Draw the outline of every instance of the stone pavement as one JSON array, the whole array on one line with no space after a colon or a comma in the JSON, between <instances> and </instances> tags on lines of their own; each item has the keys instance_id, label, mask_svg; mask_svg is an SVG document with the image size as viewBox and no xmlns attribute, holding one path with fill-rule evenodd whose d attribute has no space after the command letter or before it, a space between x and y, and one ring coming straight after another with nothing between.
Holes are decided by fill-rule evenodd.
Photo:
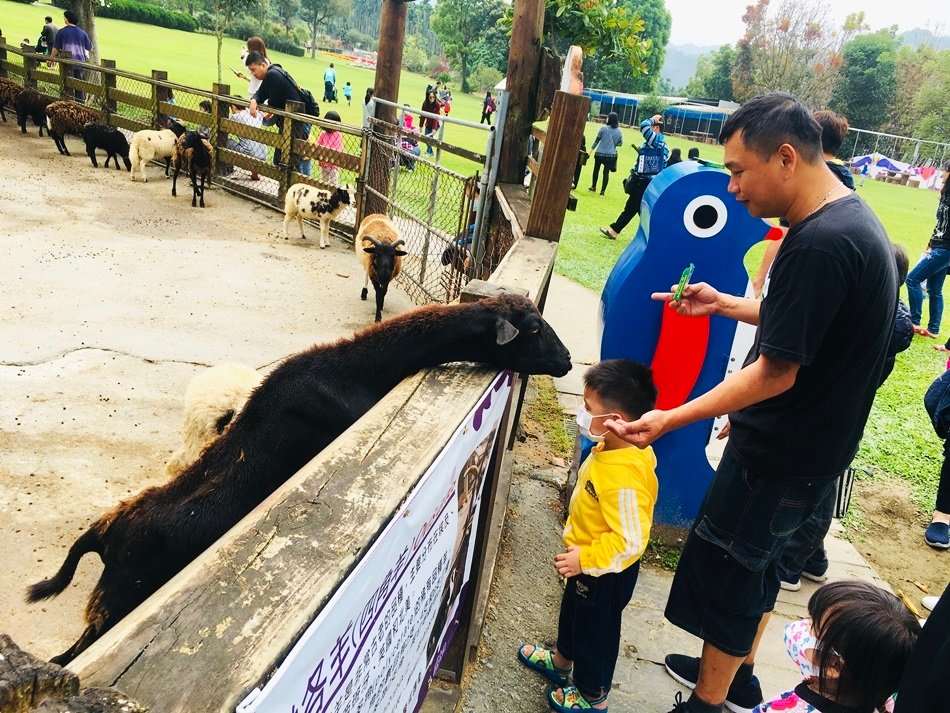
<instances>
[{"instance_id":1,"label":"stone pavement","mask_svg":"<svg viewBox=\"0 0 950 713\"><path fill-rule=\"evenodd\" d=\"M613 711L669 711L675 691L682 690L663 670L663 657L672 652L699 654L701 641L665 621L663 612L672 579L671 573L652 567L644 567L641 572L633 599L624 614L621 653L614 678L616 690L611 694L610 706ZM582 378L586 367L599 359L599 337L598 332L599 294L555 274L552 280L544 312L547 319L571 351L575 367L567 376L555 380L562 406L568 411L575 409L582 392ZM786 690L801 680L801 676L785 651L782 635L785 624L806 616L807 601L818 585L804 579L799 592L782 591L758 653L756 673L766 694ZM888 587L849 542L836 536L842 530L836 520L825 543L831 564L829 575L831 579L864 579Z\"/></svg>"}]
</instances>

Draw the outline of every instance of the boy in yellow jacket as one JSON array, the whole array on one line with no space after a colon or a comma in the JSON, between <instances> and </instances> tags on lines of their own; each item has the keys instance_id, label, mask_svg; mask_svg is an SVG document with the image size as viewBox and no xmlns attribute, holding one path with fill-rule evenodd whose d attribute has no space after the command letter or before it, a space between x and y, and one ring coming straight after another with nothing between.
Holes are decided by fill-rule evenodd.
<instances>
[{"instance_id":1,"label":"boy in yellow jacket","mask_svg":"<svg viewBox=\"0 0 950 713\"><path fill-rule=\"evenodd\" d=\"M607 711L607 700L619 651L622 611L631 598L637 579L641 557L648 541L658 489L653 448L641 449L631 446L604 427L603 420L617 416L636 418L655 407L657 391L649 368L632 360L612 359L593 365L584 378L584 407L576 414L580 432L597 443L579 470L563 534L566 551L555 556L553 565L560 575L567 578L559 615L557 644L553 651L531 643L520 646L517 657L527 666L544 674L555 686L547 695L551 708L562 713L583 710ZM573 686L567 683L573 666Z\"/></svg>"}]
</instances>

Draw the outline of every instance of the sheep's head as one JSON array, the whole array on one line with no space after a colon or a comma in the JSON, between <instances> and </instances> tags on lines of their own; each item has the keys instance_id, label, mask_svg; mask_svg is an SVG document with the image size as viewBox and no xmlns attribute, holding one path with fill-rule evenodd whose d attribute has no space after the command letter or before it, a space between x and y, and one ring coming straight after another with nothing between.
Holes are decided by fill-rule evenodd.
<instances>
[{"instance_id":1,"label":"sheep's head","mask_svg":"<svg viewBox=\"0 0 950 713\"><path fill-rule=\"evenodd\" d=\"M338 187L334 192L332 197L338 199L339 202L344 205L350 205L352 201L352 187L348 184Z\"/></svg>"},{"instance_id":2,"label":"sheep's head","mask_svg":"<svg viewBox=\"0 0 950 713\"><path fill-rule=\"evenodd\" d=\"M546 374L559 377L568 373L572 367L570 353L530 300L518 294L504 294L478 302L487 312L487 329L495 344L488 361L499 368L530 374Z\"/></svg>"},{"instance_id":3,"label":"sheep's head","mask_svg":"<svg viewBox=\"0 0 950 713\"><path fill-rule=\"evenodd\" d=\"M408 254L405 250L400 249L406 242L401 239L391 243L367 235L362 238L372 243L372 246L363 248L364 252L369 253L372 257L372 270L378 282L382 284L387 284L391 281L398 259Z\"/></svg>"},{"instance_id":4,"label":"sheep's head","mask_svg":"<svg viewBox=\"0 0 950 713\"><path fill-rule=\"evenodd\" d=\"M165 128L169 129L174 133L176 137L179 137L186 132L186 127L182 124L174 120L175 119L168 118L164 127Z\"/></svg>"}]
</instances>

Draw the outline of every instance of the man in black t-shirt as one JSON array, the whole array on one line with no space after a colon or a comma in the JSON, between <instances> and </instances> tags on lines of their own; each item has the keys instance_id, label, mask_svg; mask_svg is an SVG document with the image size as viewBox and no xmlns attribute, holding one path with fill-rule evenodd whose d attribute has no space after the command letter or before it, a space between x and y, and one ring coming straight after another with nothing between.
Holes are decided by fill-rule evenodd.
<instances>
[{"instance_id":1,"label":"man in black t-shirt","mask_svg":"<svg viewBox=\"0 0 950 713\"><path fill-rule=\"evenodd\" d=\"M763 699L753 671L755 652L780 588L776 564L786 540L808 520L853 458L879 382L897 302L896 268L887 234L868 206L827 170L821 154L820 127L805 106L789 94L773 92L744 104L726 123L722 132L731 191L754 217L786 217L791 227L774 263L768 291L763 302L721 293L705 282L687 286L680 301L672 302L672 292L652 295L685 316L723 315L758 326L755 341L744 368L698 398L668 411L655 410L630 423L607 421L606 425L627 441L644 448L666 432L728 412L731 424L730 441L684 547L665 612L669 621L704 639L702 659L678 655L666 656L667 672L695 690L687 701L676 704L676 713L718 712L727 700L733 710L750 710Z\"/></svg>"},{"instance_id":2,"label":"man in black t-shirt","mask_svg":"<svg viewBox=\"0 0 950 713\"><path fill-rule=\"evenodd\" d=\"M285 109L287 101L295 101L304 102L304 98L297 86L279 64L268 64L258 52L250 52L245 59L245 65L255 78L261 80L261 85L251 99L249 111L252 117L256 117L261 104L267 102L268 107L280 110ZM305 140L309 137L310 124L299 124L294 133L294 138ZM279 134L282 130L284 117L276 117L274 124ZM274 164L279 165L281 161L281 149L275 149Z\"/></svg>"}]
</instances>

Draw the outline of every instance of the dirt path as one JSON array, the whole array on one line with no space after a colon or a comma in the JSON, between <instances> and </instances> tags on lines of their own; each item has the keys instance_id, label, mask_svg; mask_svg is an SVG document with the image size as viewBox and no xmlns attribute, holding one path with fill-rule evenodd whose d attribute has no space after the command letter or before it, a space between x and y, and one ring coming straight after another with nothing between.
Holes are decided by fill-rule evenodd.
<instances>
[{"instance_id":1,"label":"dirt path","mask_svg":"<svg viewBox=\"0 0 950 713\"><path fill-rule=\"evenodd\" d=\"M205 365L238 360L259 369L312 344L352 333L372 322L373 305L358 298L363 279L351 246L335 239L326 251L316 247L317 229L308 226L309 241L281 239L282 216L216 189L207 192L205 209L191 208L188 185L173 200L169 183L154 166L149 184L131 183L128 173L92 167L77 138L66 138L74 157L60 157L49 139L22 135L13 123L0 124L0 168L5 182L0 206L0 442L0 631L34 654L47 658L64 650L80 633L85 600L102 568L96 557L85 557L71 586L58 599L32 606L22 602L26 585L55 573L75 537L116 502L162 480L165 458L177 446L182 393L189 379ZM398 287L388 293L385 313L392 315L413 306Z\"/></svg>"}]
</instances>

